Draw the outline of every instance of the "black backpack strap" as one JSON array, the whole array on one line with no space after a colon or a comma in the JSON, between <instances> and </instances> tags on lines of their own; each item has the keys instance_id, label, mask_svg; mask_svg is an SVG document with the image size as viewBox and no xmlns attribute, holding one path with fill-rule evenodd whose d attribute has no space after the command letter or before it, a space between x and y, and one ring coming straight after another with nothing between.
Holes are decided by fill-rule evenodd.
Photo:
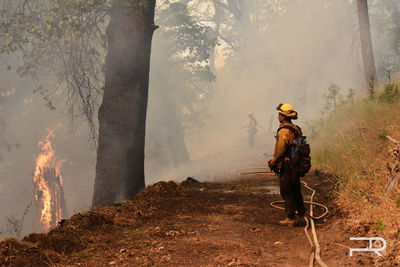
<instances>
[{"instance_id":1,"label":"black backpack strap","mask_svg":"<svg viewBox=\"0 0 400 267\"><path fill-rule=\"evenodd\" d=\"M286 129L292 130L295 134L296 138L298 136L302 136L302 133L301 128L296 125L284 125L280 127L279 127L277 131L277 135L280 130L285 128Z\"/></svg>"}]
</instances>

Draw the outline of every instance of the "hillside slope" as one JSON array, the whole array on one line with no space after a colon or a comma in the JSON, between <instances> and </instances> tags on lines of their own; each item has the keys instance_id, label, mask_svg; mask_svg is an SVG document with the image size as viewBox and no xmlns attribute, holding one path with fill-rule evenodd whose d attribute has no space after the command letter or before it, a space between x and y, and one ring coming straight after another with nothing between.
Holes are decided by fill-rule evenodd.
<instances>
[{"instance_id":1,"label":"hillside slope","mask_svg":"<svg viewBox=\"0 0 400 267\"><path fill-rule=\"evenodd\" d=\"M275 176L265 175L210 183L200 183L193 179L188 179L180 184L173 182L161 182L148 187L132 201L92 211L77 214L62 223L48 234L31 234L20 242L13 239L8 239L0 243L0 266L7 266L166 266L307 266L311 250L302 227L290 228L278 225L278 221L284 217L283 212L269 206L270 202L281 198L277 194L277 180ZM348 236L338 220L339 216L331 200L334 184L330 175L307 176L308 183L317 190L316 200L329 206L330 215L316 224L323 249L322 256L325 262L332 266L339 266L346 263L350 266L358 266L358 261L371 261L360 257L348 257ZM306 198L311 193L304 191ZM336 243L345 244L338 247Z\"/></svg>"},{"instance_id":2,"label":"hillside slope","mask_svg":"<svg viewBox=\"0 0 400 267\"><path fill-rule=\"evenodd\" d=\"M377 93L374 99L366 98L361 98L354 101L342 104L331 115L320 120L313 125L313 133L311 141L313 149L313 165L327 172L336 174L338 183L337 194L335 198L335 204L344 215L346 225L349 231L361 231L366 236L380 236L385 238L388 244L388 249L396 263L400 265L400 240L400 187L397 179L400 174L400 159L399 155L400 147L400 120L398 113L400 106L400 96L397 84L390 81Z\"/></svg>"}]
</instances>

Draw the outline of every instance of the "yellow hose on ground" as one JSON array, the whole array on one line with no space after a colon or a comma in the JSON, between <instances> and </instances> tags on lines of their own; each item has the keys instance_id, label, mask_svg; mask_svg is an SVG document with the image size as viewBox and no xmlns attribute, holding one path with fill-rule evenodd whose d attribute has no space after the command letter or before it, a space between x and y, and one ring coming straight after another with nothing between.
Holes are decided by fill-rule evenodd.
<instances>
[{"instance_id":1,"label":"yellow hose on ground","mask_svg":"<svg viewBox=\"0 0 400 267\"><path fill-rule=\"evenodd\" d=\"M250 167L248 167L235 169L231 170L231 174L243 175L254 174L269 174L273 173L272 171L268 171L266 167L254 166ZM311 216L310 217L315 220L318 220L324 217L328 214L328 208L324 205L320 203L314 202L313 202L311 197L311 201L304 201L304 204L305 203L321 207L325 210L323 214L317 217ZM279 200L281 201L277 201L271 202L271 206L278 209L283 210L284 210L284 208L277 205L278 204L282 204L286 201L283 200ZM308 189L313 192L312 198L315 194L315 190L308 186L306 182L302 181L300 182ZM251 170L255 170L256 171L251 171ZM263 170L265 171L260 171Z\"/></svg>"},{"instance_id":2,"label":"yellow hose on ground","mask_svg":"<svg viewBox=\"0 0 400 267\"><path fill-rule=\"evenodd\" d=\"M314 257L318 263L321 267L327 267L327 266L322 260L320 256L320 246L318 240L318 239L315 228L313 217L313 204L310 204L310 216L311 228L313 236L313 238L315 246L315 252L314 249L310 257L310 261L309 266L313 266L314 264ZM313 202L313 198L316 193L317 192L310 187L304 182L302 182L305 186L307 188L313 192L310 198L310 202ZM328 211L327 207L326 209L326 213Z\"/></svg>"},{"instance_id":3,"label":"yellow hose on ground","mask_svg":"<svg viewBox=\"0 0 400 267\"><path fill-rule=\"evenodd\" d=\"M313 243L307 231L309 224L309 220L305 217L306 222L306 226L304 229L307 238L313 250L312 255L311 253L310 258L309 267L315 266L314 265L314 258L318 263L319 265L323 267L327 267L327 266L322 260L320 256L320 247L317 236L315 228L314 219L317 220L322 218L326 216L328 212L328 208L324 205L313 201L313 197L315 196L316 192L315 190L308 186L306 182L302 181L300 182L308 189L312 191L312 194L310 198L310 201L304 201L304 203L310 204L310 211L309 215L312 233L314 242ZM322 215L315 217L313 215L313 206L317 206L321 207L325 209L325 211ZM283 201L275 201L270 204L273 207L282 210L284 210L284 208L277 205L279 203L284 203L285 201L281 200Z\"/></svg>"},{"instance_id":4,"label":"yellow hose on ground","mask_svg":"<svg viewBox=\"0 0 400 267\"><path fill-rule=\"evenodd\" d=\"M304 230L307 238L313 250L310 256L309 267L314 267L314 258L321 267L328 267L322 260L320 256L320 251L321 251L316 232L315 228L314 219L318 220L324 217L328 214L328 207L320 203L314 202L313 199L316 193L316 191L307 185L307 183L303 181L300 182L308 189L312 191L312 194L309 201L304 201L304 203L310 204L310 211L309 215L310 221L305 216L306 224ZM260 167L250 167L232 170L231 173L235 171L244 171L242 172L235 173L239 175L248 174L252 174L273 173L270 171L266 170L266 167ZM313 216L313 206L317 206L321 207L325 210L323 214L317 217ZM286 202L282 200L280 201L276 201L269 203L273 207L284 211L284 208L277 205ZM313 242L310 236L307 231L310 224L311 224L311 231L313 235ZM255 169L264 169L264 171L248 171Z\"/></svg>"},{"instance_id":5,"label":"yellow hose on ground","mask_svg":"<svg viewBox=\"0 0 400 267\"><path fill-rule=\"evenodd\" d=\"M323 214L319 216L316 217L309 214L310 218L315 219L313 220L318 220L324 217L328 214L328 207L320 203L315 202L311 201L304 201L304 203L310 204L316 206L322 207L325 210ZM284 208L280 206L276 205L278 204L282 204L286 202L283 200L279 200L281 201L275 201L270 203L271 206L278 209L283 210L284 210ZM304 186L305 187L313 192L311 199L312 201L312 199L315 194L315 190L308 186L306 182L302 181L301 182Z\"/></svg>"},{"instance_id":6,"label":"yellow hose on ground","mask_svg":"<svg viewBox=\"0 0 400 267\"><path fill-rule=\"evenodd\" d=\"M315 256L314 249L314 244L307 230L308 230L309 225L310 225L308 220L305 216L306 225L304 229L305 234L309 242L311 249L312 247L312 252L310 256L309 267L313 267L314 260Z\"/></svg>"}]
</instances>

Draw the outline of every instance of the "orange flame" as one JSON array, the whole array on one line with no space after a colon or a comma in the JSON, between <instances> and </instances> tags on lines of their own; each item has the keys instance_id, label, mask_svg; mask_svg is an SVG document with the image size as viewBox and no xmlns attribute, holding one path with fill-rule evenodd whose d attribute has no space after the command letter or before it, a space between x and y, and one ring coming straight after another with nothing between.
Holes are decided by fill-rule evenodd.
<instances>
[{"instance_id":1,"label":"orange flame","mask_svg":"<svg viewBox=\"0 0 400 267\"><path fill-rule=\"evenodd\" d=\"M40 223L45 231L48 232L52 226L53 228L63 216L62 204L60 204L64 199L62 184L62 178L60 174L60 170L64 160L59 160L55 155L55 151L50 140L54 136L54 129L47 129L48 135L38 143L38 145L41 151L36 160L36 162L33 179L35 201L39 209L39 216Z\"/></svg>"}]
</instances>

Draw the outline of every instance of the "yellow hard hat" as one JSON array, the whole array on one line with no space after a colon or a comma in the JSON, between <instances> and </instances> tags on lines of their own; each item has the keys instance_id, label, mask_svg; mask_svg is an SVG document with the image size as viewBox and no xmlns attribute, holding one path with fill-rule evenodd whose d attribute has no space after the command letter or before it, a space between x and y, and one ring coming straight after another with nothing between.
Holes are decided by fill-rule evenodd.
<instances>
[{"instance_id":1,"label":"yellow hard hat","mask_svg":"<svg viewBox=\"0 0 400 267\"><path fill-rule=\"evenodd\" d=\"M255 114L253 112L249 112L248 115L249 116L253 116Z\"/></svg>"},{"instance_id":2,"label":"yellow hard hat","mask_svg":"<svg viewBox=\"0 0 400 267\"><path fill-rule=\"evenodd\" d=\"M278 112L284 116L289 118L292 119L296 120L298 116L297 112L294 109L292 105L288 104L279 104L277 108L276 108Z\"/></svg>"}]
</instances>

